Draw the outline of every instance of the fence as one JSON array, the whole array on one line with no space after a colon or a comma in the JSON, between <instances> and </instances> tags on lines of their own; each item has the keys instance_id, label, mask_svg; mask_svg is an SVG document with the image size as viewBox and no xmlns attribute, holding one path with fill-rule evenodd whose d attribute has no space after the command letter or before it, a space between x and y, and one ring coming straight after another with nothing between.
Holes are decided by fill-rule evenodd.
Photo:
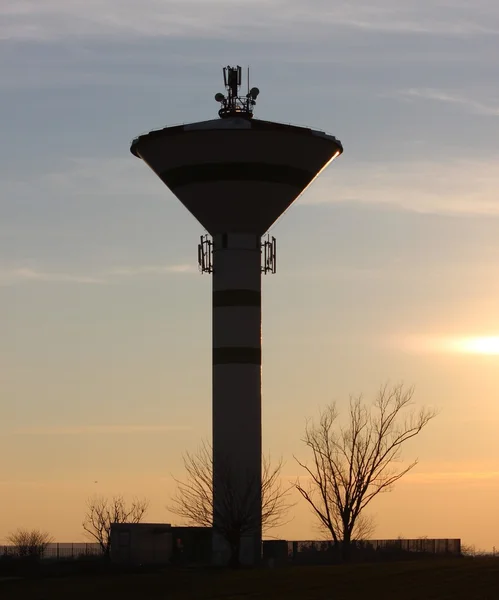
<instances>
[{"instance_id":1,"label":"fence","mask_svg":"<svg viewBox=\"0 0 499 600\"><path fill-rule=\"evenodd\" d=\"M352 542L351 550L352 558L357 558L361 560L368 560L385 557L392 555L393 557L407 555L414 553L420 555L446 555L459 556L461 552L461 539L432 539L422 538L418 539L369 540L358 542ZM335 544L331 541L288 541L288 561L299 563L322 563L335 562L340 556L341 544Z\"/></svg>"},{"instance_id":2,"label":"fence","mask_svg":"<svg viewBox=\"0 0 499 600\"><path fill-rule=\"evenodd\" d=\"M91 556L99 556L103 553L98 543L51 543L46 548L41 557L43 559L72 559ZM0 546L0 556L5 555L15 555L17 548L11 545L12 546Z\"/></svg>"},{"instance_id":3,"label":"fence","mask_svg":"<svg viewBox=\"0 0 499 600\"><path fill-rule=\"evenodd\" d=\"M461 552L461 539L437 539L420 538L416 539L404 539L382 540L367 540L363 543L375 549L383 549L398 550L408 552L422 552L432 554L446 554L459 555Z\"/></svg>"},{"instance_id":4,"label":"fence","mask_svg":"<svg viewBox=\"0 0 499 600\"><path fill-rule=\"evenodd\" d=\"M368 559L374 555L403 554L412 553L438 555L449 555L458 556L461 552L461 539L432 539L423 538L419 539L368 540L360 542L352 542L352 551L360 557ZM311 563L331 562L339 552L339 545L335 545L332 541L312 541L287 541L287 553L288 561L299 563ZM41 558L44 559L59 560L78 559L88 557L97 557L102 555L102 551L98 543L51 543L46 548ZM16 554L16 546L0 546L0 557ZM198 540L195 545L200 545Z\"/></svg>"}]
</instances>

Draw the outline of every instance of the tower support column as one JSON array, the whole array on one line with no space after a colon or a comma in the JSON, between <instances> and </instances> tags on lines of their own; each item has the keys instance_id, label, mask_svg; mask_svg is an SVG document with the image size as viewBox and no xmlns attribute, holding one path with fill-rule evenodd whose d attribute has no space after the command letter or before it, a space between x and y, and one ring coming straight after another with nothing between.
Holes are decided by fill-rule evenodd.
<instances>
[{"instance_id":1,"label":"tower support column","mask_svg":"<svg viewBox=\"0 0 499 600\"><path fill-rule=\"evenodd\" d=\"M213 421L212 441L213 449L213 556L215 564L227 564L231 552L237 551L241 564L258 564L261 556L261 331L261 238L259 234L225 233L213 236L213 371L212 375ZM232 543L227 542L233 528Z\"/></svg>"}]
</instances>

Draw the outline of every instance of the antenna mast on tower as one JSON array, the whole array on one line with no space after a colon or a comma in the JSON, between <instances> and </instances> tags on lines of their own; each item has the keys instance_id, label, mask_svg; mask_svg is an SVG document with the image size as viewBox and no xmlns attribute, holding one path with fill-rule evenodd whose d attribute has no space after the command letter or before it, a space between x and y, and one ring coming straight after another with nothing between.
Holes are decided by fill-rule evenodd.
<instances>
[{"instance_id":1,"label":"antenna mast on tower","mask_svg":"<svg viewBox=\"0 0 499 600\"><path fill-rule=\"evenodd\" d=\"M240 66L233 67L228 66L223 69L224 83L227 91L225 95L219 92L215 96L215 100L223 105L218 113L221 118L226 118L237 117L249 119L253 118L253 108L256 103L256 99L259 94L259 89L255 87L249 89L246 96L239 95L239 89L242 83L242 70ZM249 88L249 68L248 70L248 88Z\"/></svg>"}]
</instances>

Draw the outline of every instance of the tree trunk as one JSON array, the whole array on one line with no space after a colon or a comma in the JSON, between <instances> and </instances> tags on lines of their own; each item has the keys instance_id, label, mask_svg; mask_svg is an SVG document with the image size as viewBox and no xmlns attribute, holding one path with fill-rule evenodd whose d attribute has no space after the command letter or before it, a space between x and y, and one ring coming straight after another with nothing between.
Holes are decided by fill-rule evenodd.
<instances>
[{"instance_id":1,"label":"tree trunk","mask_svg":"<svg viewBox=\"0 0 499 600\"><path fill-rule=\"evenodd\" d=\"M231 553L229 561L229 568L236 569L240 567L240 536L230 541L230 545Z\"/></svg>"},{"instance_id":2,"label":"tree trunk","mask_svg":"<svg viewBox=\"0 0 499 600\"><path fill-rule=\"evenodd\" d=\"M350 562L351 558L351 532L345 532L343 538L341 546L341 558L344 563Z\"/></svg>"}]
</instances>

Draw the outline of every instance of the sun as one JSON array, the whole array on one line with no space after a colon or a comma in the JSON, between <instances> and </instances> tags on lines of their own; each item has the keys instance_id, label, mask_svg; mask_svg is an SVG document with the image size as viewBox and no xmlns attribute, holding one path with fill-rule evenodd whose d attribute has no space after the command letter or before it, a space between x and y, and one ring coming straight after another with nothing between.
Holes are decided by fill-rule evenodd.
<instances>
[{"instance_id":1,"label":"sun","mask_svg":"<svg viewBox=\"0 0 499 600\"><path fill-rule=\"evenodd\" d=\"M487 337L480 337L464 338L458 342L458 349L462 352L476 354L499 355L499 336L489 336Z\"/></svg>"}]
</instances>

